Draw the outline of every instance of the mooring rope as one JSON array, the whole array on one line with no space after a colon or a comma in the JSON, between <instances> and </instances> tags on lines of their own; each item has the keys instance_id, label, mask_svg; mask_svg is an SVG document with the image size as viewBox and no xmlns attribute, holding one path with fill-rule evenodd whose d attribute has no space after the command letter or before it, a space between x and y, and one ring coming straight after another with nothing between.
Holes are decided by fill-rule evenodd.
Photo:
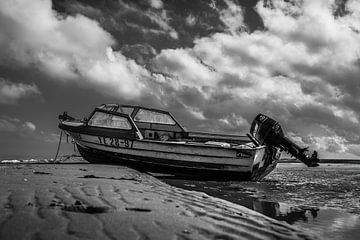
<instances>
[{"instance_id":1,"label":"mooring rope","mask_svg":"<svg viewBox=\"0 0 360 240\"><path fill-rule=\"evenodd\" d=\"M62 139L62 135L63 131L61 129L60 136L60 137L57 149L55 157L53 161L54 162L56 162L60 148L61 143Z\"/></svg>"}]
</instances>

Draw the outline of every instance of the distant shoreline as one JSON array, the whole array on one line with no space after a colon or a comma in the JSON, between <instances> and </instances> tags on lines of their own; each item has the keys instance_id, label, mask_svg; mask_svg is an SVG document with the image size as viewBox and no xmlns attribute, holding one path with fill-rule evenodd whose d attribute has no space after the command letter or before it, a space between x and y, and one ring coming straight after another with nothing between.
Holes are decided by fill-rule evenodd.
<instances>
[{"instance_id":1,"label":"distant shoreline","mask_svg":"<svg viewBox=\"0 0 360 240\"><path fill-rule=\"evenodd\" d=\"M346 163L353 164L360 164L360 159L320 159L320 163L327 163L342 164ZM299 163L299 161L295 159L280 159L279 163Z\"/></svg>"}]
</instances>

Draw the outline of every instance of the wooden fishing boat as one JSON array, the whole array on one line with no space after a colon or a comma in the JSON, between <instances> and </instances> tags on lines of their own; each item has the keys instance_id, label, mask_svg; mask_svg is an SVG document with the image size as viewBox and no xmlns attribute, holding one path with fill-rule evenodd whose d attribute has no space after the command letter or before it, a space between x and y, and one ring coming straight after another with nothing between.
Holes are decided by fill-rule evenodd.
<instances>
[{"instance_id":1,"label":"wooden fishing boat","mask_svg":"<svg viewBox=\"0 0 360 240\"><path fill-rule=\"evenodd\" d=\"M286 151L298 158L309 166L316 166L318 161L316 152L310 157L305 153L306 149L302 149L285 137L279 124L267 116L260 114L254 119L249 134L244 136L191 132L187 131L169 112L156 109L130 105L104 104L95 108L87 119L77 120L65 113L59 116L60 121L59 126L66 134L72 137L82 157L90 163L100 163L125 164L157 171L184 173L196 176L210 176L214 178L219 178L245 180L260 180L268 174L275 168L280 156L280 151Z\"/></svg>"}]
</instances>

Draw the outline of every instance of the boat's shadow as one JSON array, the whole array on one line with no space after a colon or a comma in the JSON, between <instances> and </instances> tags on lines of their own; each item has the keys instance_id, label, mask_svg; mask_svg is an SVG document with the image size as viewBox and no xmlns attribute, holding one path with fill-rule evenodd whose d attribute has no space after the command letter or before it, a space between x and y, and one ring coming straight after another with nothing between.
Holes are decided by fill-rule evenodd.
<instances>
[{"instance_id":1,"label":"boat's shadow","mask_svg":"<svg viewBox=\"0 0 360 240\"><path fill-rule=\"evenodd\" d=\"M238 173L233 173L216 171L212 170L208 171L200 171L197 169L187 169L182 171L178 168L160 167L145 167L128 165L128 167L132 168L140 172L148 174L159 179L185 180L206 181L248 181L250 178L243 176Z\"/></svg>"}]
</instances>

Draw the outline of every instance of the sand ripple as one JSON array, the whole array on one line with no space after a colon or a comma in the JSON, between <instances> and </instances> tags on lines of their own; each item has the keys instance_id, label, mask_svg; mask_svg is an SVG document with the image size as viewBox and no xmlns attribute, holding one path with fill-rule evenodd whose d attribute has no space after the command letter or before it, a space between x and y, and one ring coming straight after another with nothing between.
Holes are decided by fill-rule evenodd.
<instances>
[{"instance_id":1,"label":"sand ripple","mask_svg":"<svg viewBox=\"0 0 360 240\"><path fill-rule=\"evenodd\" d=\"M65 164L19 165L12 164L0 169L0 239L111 239L262 239L315 239L315 236L282 222L277 221L250 210L244 207L197 192L172 187L150 176L125 167L115 166Z\"/></svg>"}]
</instances>

